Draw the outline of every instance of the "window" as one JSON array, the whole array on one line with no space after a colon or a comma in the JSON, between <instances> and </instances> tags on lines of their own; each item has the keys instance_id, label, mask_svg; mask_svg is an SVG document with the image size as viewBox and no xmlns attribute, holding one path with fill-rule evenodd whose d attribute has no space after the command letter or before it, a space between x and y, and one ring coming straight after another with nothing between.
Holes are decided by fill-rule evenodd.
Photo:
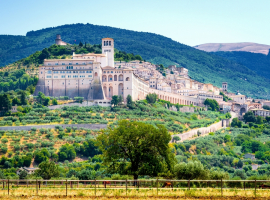
<instances>
[{"instance_id":1,"label":"window","mask_svg":"<svg viewBox=\"0 0 270 200\"><path fill-rule=\"evenodd\" d=\"M69 65L72 65L72 63L69 63Z\"/></svg>"},{"instance_id":2,"label":"window","mask_svg":"<svg viewBox=\"0 0 270 200\"><path fill-rule=\"evenodd\" d=\"M42 72L41 73L42 75Z\"/></svg>"},{"instance_id":3,"label":"window","mask_svg":"<svg viewBox=\"0 0 270 200\"><path fill-rule=\"evenodd\" d=\"M54 78L58 78L58 76L54 76Z\"/></svg>"},{"instance_id":4,"label":"window","mask_svg":"<svg viewBox=\"0 0 270 200\"><path fill-rule=\"evenodd\" d=\"M92 77L92 75L88 75L88 77Z\"/></svg>"},{"instance_id":5,"label":"window","mask_svg":"<svg viewBox=\"0 0 270 200\"><path fill-rule=\"evenodd\" d=\"M111 46L111 41L109 41L109 46Z\"/></svg>"},{"instance_id":6,"label":"window","mask_svg":"<svg viewBox=\"0 0 270 200\"><path fill-rule=\"evenodd\" d=\"M55 65L58 65L58 63L55 63Z\"/></svg>"},{"instance_id":7,"label":"window","mask_svg":"<svg viewBox=\"0 0 270 200\"><path fill-rule=\"evenodd\" d=\"M78 63L75 64L78 65Z\"/></svg>"},{"instance_id":8,"label":"window","mask_svg":"<svg viewBox=\"0 0 270 200\"><path fill-rule=\"evenodd\" d=\"M51 76L47 76L47 78L51 78Z\"/></svg>"},{"instance_id":9,"label":"window","mask_svg":"<svg viewBox=\"0 0 270 200\"><path fill-rule=\"evenodd\" d=\"M113 71L110 72L113 73Z\"/></svg>"},{"instance_id":10,"label":"window","mask_svg":"<svg viewBox=\"0 0 270 200\"><path fill-rule=\"evenodd\" d=\"M62 75L61 78L65 78L65 75Z\"/></svg>"},{"instance_id":11,"label":"window","mask_svg":"<svg viewBox=\"0 0 270 200\"><path fill-rule=\"evenodd\" d=\"M62 63L62 65L65 65L65 63Z\"/></svg>"}]
</instances>

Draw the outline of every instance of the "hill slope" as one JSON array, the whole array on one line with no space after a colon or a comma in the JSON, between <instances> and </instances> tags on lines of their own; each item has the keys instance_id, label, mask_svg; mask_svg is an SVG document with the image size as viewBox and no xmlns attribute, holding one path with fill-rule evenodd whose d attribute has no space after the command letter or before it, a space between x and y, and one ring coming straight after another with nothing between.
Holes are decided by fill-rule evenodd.
<instances>
[{"instance_id":1,"label":"hill slope","mask_svg":"<svg viewBox=\"0 0 270 200\"><path fill-rule=\"evenodd\" d=\"M44 47L48 47L53 44L56 34L61 34L63 41L73 44L74 43L85 42L93 44L100 44L102 37L112 37L115 41L115 48L127 52L141 55L145 59L154 63L160 63L167 65L175 63L188 69L192 78L201 82L208 83L212 83L221 88L221 83L226 80L229 84L229 90L234 92L238 90L242 93L259 97L265 97L270 88L269 84L270 80L260 76L245 66L223 58L191 47L177 42L163 36L151 33L142 32L138 32L110 27L104 26L100 26L89 24L75 24L71 25L65 25L53 28L48 28L36 31L29 31L26 36L0 36L0 66L8 64L25 57L38 50L42 50Z\"/></svg>"},{"instance_id":2,"label":"hill slope","mask_svg":"<svg viewBox=\"0 0 270 200\"><path fill-rule=\"evenodd\" d=\"M259 44L257 43L244 42L242 43L208 43L195 46L194 48L205 51L209 52L226 51L243 51L255 53L259 53L267 55L269 51L270 47L270 45Z\"/></svg>"},{"instance_id":3,"label":"hill slope","mask_svg":"<svg viewBox=\"0 0 270 200\"><path fill-rule=\"evenodd\" d=\"M256 72L257 74L266 78L269 78L270 76L270 53L267 55L255 53L248 52L234 51L228 52L221 51L217 52L211 52L214 54L233 61L241 64Z\"/></svg>"}]
</instances>

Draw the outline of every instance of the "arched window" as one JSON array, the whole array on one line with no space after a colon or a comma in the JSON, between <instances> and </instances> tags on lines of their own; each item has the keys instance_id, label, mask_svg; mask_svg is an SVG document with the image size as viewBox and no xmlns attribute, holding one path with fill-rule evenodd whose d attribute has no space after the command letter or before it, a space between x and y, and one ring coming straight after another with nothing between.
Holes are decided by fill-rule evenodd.
<instances>
[{"instance_id":1,"label":"arched window","mask_svg":"<svg viewBox=\"0 0 270 200\"><path fill-rule=\"evenodd\" d=\"M111 41L109 41L109 46L111 46Z\"/></svg>"},{"instance_id":2,"label":"arched window","mask_svg":"<svg viewBox=\"0 0 270 200\"><path fill-rule=\"evenodd\" d=\"M130 81L130 78L128 77L127 76L126 81Z\"/></svg>"},{"instance_id":3,"label":"arched window","mask_svg":"<svg viewBox=\"0 0 270 200\"><path fill-rule=\"evenodd\" d=\"M121 82L118 86L118 95L123 95L123 84Z\"/></svg>"},{"instance_id":4,"label":"arched window","mask_svg":"<svg viewBox=\"0 0 270 200\"><path fill-rule=\"evenodd\" d=\"M122 81L123 81L123 75L121 75L123 74L119 75L119 79L117 80Z\"/></svg>"},{"instance_id":5,"label":"arched window","mask_svg":"<svg viewBox=\"0 0 270 200\"><path fill-rule=\"evenodd\" d=\"M104 46L106 46L106 41L104 41Z\"/></svg>"},{"instance_id":6,"label":"arched window","mask_svg":"<svg viewBox=\"0 0 270 200\"><path fill-rule=\"evenodd\" d=\"M106 46L108 46L108 41L106 41Z\"/></svg>"},{"instance_id":7,"label":"arched window","mask_svg":"<svg viewBox=\"0 0 270 200\"><path fill-rule=\"evenodd\" d=\"M102 82L107 82L107 77L108 76L104 75L102 77Z\"/></svg>"},{"instance_id":8,"label":"arched window","mask_svg":"<svg viewBox=\"0 0 270 200\"><path fill-rule=\"evenodd\" d=\"M117 81L117 75L114 75L114 81Z\"/></svg>"},{"instance_id":9,"label":"arched window","mask_svg":"<svg viewBox=\"0 0 270 200\"><path fill-rule=\"evenodd\" d=\"M108 76L108 81L111 82L113 81L113 76L111 75Z\"/></svg>"},{"instance_id":10,"label":"arched window","mask_svg":"<svg viewBox=\"0 0 270 200\"><path fill-rule=\"evenodd\" d=\"M113 95L113 87L111 85L109 88L109 97L111 98Z\"/></svg>"},{"instance_id":11,"label":"arched window","mask_svg":"<svg viewBox=\"0 0 270 200\"><path fill-rule=\"evenodd\" d=\"M95 76L98 76L97 72L95 72Z\"/></svg>"}]
</instances>

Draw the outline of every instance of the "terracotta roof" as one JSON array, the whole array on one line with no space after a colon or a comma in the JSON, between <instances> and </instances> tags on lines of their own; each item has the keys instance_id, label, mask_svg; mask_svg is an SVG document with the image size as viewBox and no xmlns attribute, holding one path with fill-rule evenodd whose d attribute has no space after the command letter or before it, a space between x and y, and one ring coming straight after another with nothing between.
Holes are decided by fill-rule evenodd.
<instances>
[{"instance_id":1,"label":"terracotta roof","mask_svg":"<svg viewBox=\"0 0 270 200\"><path fill-rule=\"evenodd\" d=\"M109 38L102 38L102 40L113 40L115 39Z\"/></svg>"}]
</instances>

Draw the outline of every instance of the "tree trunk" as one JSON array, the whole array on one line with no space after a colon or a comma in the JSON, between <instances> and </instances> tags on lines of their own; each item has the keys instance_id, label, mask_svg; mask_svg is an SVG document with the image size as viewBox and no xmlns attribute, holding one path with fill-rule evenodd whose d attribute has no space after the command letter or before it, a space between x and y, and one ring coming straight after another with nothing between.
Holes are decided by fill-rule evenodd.
<instances>
[{"instance_id":1,"label":"tree trunk","mask_svg":"<svg viewBox=\"0 0 270 200\"><path fill-rule=\"evenodd\" d=\"M137 183L138 179L138 175L134 175L134 184L132 185L137 186L138 184Z\"/></svg>"}]
</instances>

